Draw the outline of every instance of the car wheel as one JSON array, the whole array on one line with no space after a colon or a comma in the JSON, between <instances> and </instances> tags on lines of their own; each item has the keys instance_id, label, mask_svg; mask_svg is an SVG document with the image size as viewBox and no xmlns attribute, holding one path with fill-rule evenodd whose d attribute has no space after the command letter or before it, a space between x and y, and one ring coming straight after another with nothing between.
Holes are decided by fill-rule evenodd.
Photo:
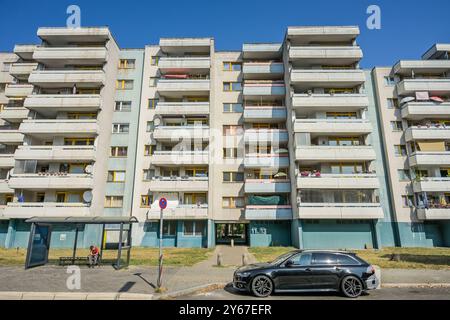
<instances>
[{"instance_id":1,"label":"car wheel","mask_svg":"<svg viewBox=\"0 0 450 320\"><path fill-rule=\"evenodd\" d=\"M271 295L273 291L273 284L270 278L266 276L262 275L258 276L256 276L253 280L251 286L251 290L254 295L258 297L267 297Z\"/></svg>"},{"instance_id":2,"label":"car wheel","mask_svg":"<svg viewBox=\"0 0 450 320\"><path fill-rule=\"evenodd\" d=\"M341 285L341 292L347 297L352 298L356 298L360 296L362 294L363 290L363 285L361 281L356 277L354 276L347 276L342 280Z\"/></svg>"}]
</instances>

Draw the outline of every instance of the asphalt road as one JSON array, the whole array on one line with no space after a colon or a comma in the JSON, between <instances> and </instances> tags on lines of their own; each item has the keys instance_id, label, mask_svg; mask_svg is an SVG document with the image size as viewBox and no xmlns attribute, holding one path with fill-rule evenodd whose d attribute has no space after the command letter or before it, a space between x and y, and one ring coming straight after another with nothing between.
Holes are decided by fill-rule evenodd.
<instances>
[{"instance_id":1,"label":"asphalt road","mask_svg":"<svg viewBox=\"0 0 450 320\"><path fill-rule=\"evenodd\" d=\"M371 291L357 299L364 300L450 300L450 288L385 288L383 289ZM248 294L239 293L231 287L227 287L224 289L216 290L211 292L192 294L194 295L181 296L176 299L180 300L260 300L264 300ZM276 294L267 299L276 300L341 300L339 299L350 300L335 293L301 293L297 294Z\"/></svg>"}]
</instances>

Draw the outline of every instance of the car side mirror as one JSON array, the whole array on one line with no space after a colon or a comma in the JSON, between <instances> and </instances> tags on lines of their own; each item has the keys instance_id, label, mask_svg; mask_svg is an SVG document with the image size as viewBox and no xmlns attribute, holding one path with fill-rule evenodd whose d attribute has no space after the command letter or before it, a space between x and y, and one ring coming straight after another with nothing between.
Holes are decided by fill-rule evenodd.
<instances>
[{"instance_id":1,"label":"car side mirror","mask_svg":"<svg viewBox=\"0 0 450 320\"><path fill-rule=\"evenodd\" d=\"M288 260L285 264L285 267L290 267L294 265L294 262L292 260Z\"/></svg>"}]
</instances>

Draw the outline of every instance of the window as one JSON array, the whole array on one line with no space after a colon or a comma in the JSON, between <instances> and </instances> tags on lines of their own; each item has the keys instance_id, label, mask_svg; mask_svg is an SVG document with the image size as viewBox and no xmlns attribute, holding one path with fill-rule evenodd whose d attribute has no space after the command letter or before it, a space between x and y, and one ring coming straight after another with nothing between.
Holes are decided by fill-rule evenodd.
<instances>
[{"instance_id":1,"label":"window","mask_svg":"<svg viewBox=\"0 0 450 320\"><path fill-rule=\"evenodd\" d=\"M239 82L223 82L223 91L231 92L232 91L242 91L242 84Z\"/></svg>"},{"instance_id":2,"label":"window","mask_svg":"<svg viewBox=\"0 0 450 320\"><path fill-rule=\"evenodd\" d=\"M242 113L243 111L243 107L241 103L224 103L223 106L223 112L226 113Z\"/></svg>"},{"instance_id":3,"label":"window","mask_svg":"<svg viewBox=\"0 0 450 320\"><path fill-rule=\"evenodd\" d=\"M94 138L65 138L64 141L64 145L70 145L85 146L94 145Z\"/></svg>"},{"instance_id":4,"label":"window","mask_svg":"<svg viewBox=\"0 0 450 320\"><path fill-rule=\"evenodd\" d=\"M330 137L329 140L329 145L332 146L357 146L362 145L361 140L359 137Z\"/></svg>"},{"instance_id":5,"label":"window","mask_svg":"<svg viewBox=\"0 0 450 320\"><path fill-rule=\"evenodd\" d=\"M244 173L242 172L223 172L223 182L243 182L244 180Z\"/></svg>"},{"instance_id":6,"label":"window","mask_svg":"<svg viewBox=\"0 0 450 320\"><path fill-rule=\"evenodd\" d=\"M243 127L238 125L224 125L223 128L223 135L225 136L229 136L242 135L244 130L243 131Z\"/></svg>"},{"instance_id":7,"label":"window","mask_svg":"<svg viewBox=\"0 0 450 320\"><path fill-rule=\"evenodd\" d=\"M337 163L335 164L331 164L331 173L334 174L351 174L362 173L366 171L366 165L363 163ZM301 171L312 171L310 170L302 170L301 168Z\"/></svg>"},{"instance_id":8,"label":"window","mask_svg":"<svg viewBox=\"0 0 450 320\"><path fill-rule=\"evenodd\" d=\"M186 236L202 236L205 226L205 222L203 221L184 221L183 224L183 235Z\"/></svg>"},{"instance_id":9,"label":"window","mask_svg":"<svg viewBox=\"0 0 450 320\"><path fill-rule=\"evenodd\" d=\"M245 201L243 197L223 197L222 200L222 207L227 209L242 208L245 206Z\"/></svg>"},{"instance_id":10,"label":"window","mask_svg":"<svg viewBox=\"0 0 450 320\"><path fill-rule=\"evenodd\" d=\"M394 77L386 76L384 78L384 84L387 86L391 86L395 85L395 81Z\"/></svg>"},{"instance_id":11,"label":"window","mask_svg":"<svg viewBox=\"0 0 450 320\"><path fill-rule=\"evenodd\" d=\"M119 208L123 207L123 196L106 196L105 199L105 208Z\"/></svg>"},{"instance_id":12,"label":"window","mask_svg":"<svg viewBox=\"0 0 450 320\"><path fill-rule=\"evenodd\" d=\"M312 257L312 253L302 253L304 254L299 254L290 259L294 265L304 266L308 266L311 265Z\"/></svg>"},{"instance_id":13,"label":"window","mask_svg":"<svg viewBox=\"0 0 450 320\"><path fill-rule=\"evenodd\" d=\"M135 67L135 60L133 59L120 59L119 64L119 69L134 69Z\"/></svg>"},{"instance_id":14,"label":"window","mask_svg":"<svg viewBox=\"0 0 450 320\"><path fill-rule=\"evenodd\" d=\"M160 172L162 177L178 177L180 176L179 171L179 169L167 168L162 168Z\"/></svg>"},{"instance_id":15,"label":"window","mask_svg":"<svg viewBox=\"0 0 450 320\"><path fill-rule=\"evenodd\" d=\"M107 182L125 182L125 171L108 171L108 177Z\"/></svg>"},{"instance_id":16,"label":"window","mask_svg":"<svg viewBox=\"0 0 450 320\"><path fill-rule=\"evenodd\" d=\"M329 119L357 119L357 113L355 112L326 112L326 118Z\"/></svg>"},{"instance_id":17,"label":"window","mask_svg":"<svg viewBox=\"0 0 450 320\"><path fill-rule=\"evenodd\" d=\"M148 109L155 109L157 104L159 100L160 99L148 99Z\"/></svg>"},{"instance_id":18,"label":"window","mask_svg":"<svg viewBox=\"0 0 450 320\"><path fill-rule=\"evenodd\" d=\"M189 177L208 177L208 169L206 168L190 168L185 170L185 175Z\"/></svg>"},{"instance_id":19,"label":"window","mask_svg":"<svg viewBox=\"0 0 450 320\"><path fill-rule=\"evenodd\" d=\"M400 169L398 171L398 176L400 181L408 181L410 180L410 176L409 171L410 170Z\"/></svg>"},{"instance_id":20,"label":"window","mask_svg":"<svg viewBox=\"0 0 450 320\"><path fill-rule=\"evenodd\" d=\"M38 192L36 195L36 202L41 203L43 203L45 200L45 193L43 192Z\"/></svg>"},{"instance_id":21,"label":"window","mask_svg":"<svg viewBox=\"0 0 450 320\"><path fill-rule=\"evenodd\" d=\"M402 131L403 129L402 121L392 121L390 122L392 130L395 131Z\"/></svg>"},{"instance_id":22,"label":"window","mask_svg":"<svg viewBox=\"0 0 450 320\"><path fill-rule=\"evenodd\" d=\"M388 98L387 101L387 108L390 109L399 108L399 106L398 99L390 98Z\"/></svg>"},{"instance_id":23,"label":"window","mask_svg":"<svg viewBox=\"0 0 450 320\"><path fill-rule=\"evenodd\" d=\"M337 256L333 254L327 253L314 253L313 256L313 260L312 264L315 265L324 265L337 264Z\"/></svg>"},{"instance_id":24,"label":"window","mask_svg":"<svg viewBox=\"0 0 450 320\"><path fill-rule=\"evenodd\" d=\"M149 87L155 87L157 83L157 77L150 77L149 82Z\"/></svg>"},{"instance_id":25,"label":"window","mask_svg":"<svg viewBox=\"0 0 450 320\"><path fill-rule=\"evenodd\" d=\"M399 157L400 156L406 156L407 154L406 146L404 145L394 145L394 148L395 156Z\"/></svg>"},{"instance_id":26,"label":"window","mask_svg":"<svg viewBox=\"0 0 450 320\"><path fill-rule=\"evenodd\" d=\"M349 256L342 254L338 255L337 256L338 260L338 264L343 265L356 265L360 264L353 258Z\"/></svg>"},{"instance_id":27,"label":"window","mask_svg":"<svg viewBox=\"0 0 450 320\"><path fill-rule=\"evenodd\" d=\"M116 89L121 90L128 90L133 89L133 80L117 80L116 83Z\"/></svg>"},{"instance_id":28,"label":"window","mask_svg":"<svg viewBox=\"0 0 450 320\"><path fill-rule=\"evenodd\" d=\"M402 203L403 207L407 208L408 207L413 207L414 199L415 198L411 195L402 195Z\"/></svg>"},{"instance_id":29,"label":"window","mask_svg":"<svg viewBox=\"0 0 450 320\"><path fill-rule=\"evenodd\" d=\"M176 228L177 222L175 221L164 221L163 224L163 236L175 236L176 234Z\"/></svg>"},{"instance_id":30,"label":"window","mask_svg":"<svg viewBox=\"0 0 450 320\"><path fill-rule=\"evenodd\" d=\"M147 121L146 127L146 131L148 132L152 132L154 129L154 121Z\"/></svg>"},{"instance_id":31,"label":"window","mask_svg":"<svg viewBox=\"0 0 450 320\"><path fill-rule=\"evenodd\" d=\"M150 181L155 175L155 170L153 169L144 169L143 172L143 180L146 181Z\"/></svg>"},{"instance_id":32,"label":"window","mask_svg":"<svg viewBox=\"0 0 450 320\"><path fill-rule=\"evenodd\" d=\"M185 193L184 196L184 204L191 205L196 205L207 204L207 194L205 193Z\"/></svg>"},{"instance_id":33,"label":"window","mask_svg":"<svg viewBox=\"0 0 450 320\"><path fill-rule=\"evenodd\" d=\"M223 148L223 158L234 159L236 159L238 156L238 149L236 148Z\"/></svg>"},{"instance_id":34,"label":"window","mask_svg":"<svg viewBox=\"0 0 450 320\"><path fill-rule=\"evenodd\" d=\"M113 157L126 157L127 155L127 153L128 147L118 146L114 146L116 147L111 147L111 151L110 156Z\"/></svg>"},{"instance_id":35,"label":"window","mask_svg":"<svg viewBox=\"0 0 450 320\"><path fill-rule=\"evenodd\" d=\"M115 110L117 112L129 112L131 111L131 107L132 103L131 101L116 101Z\"/></svg>"},{"instance_id":36,"label":"window","mask_svg":"<svg viewBox=\"0 0 450 320\"><path fill-rule=\"evenodd\" d=\"M242 67L242 64L239 62L223 62L223 71L241 71Z\"/></svg>"},{"instance_id":37,"label":"window","mask_svg":"<svg viewBox=\"0 0 450 320\"><path fill-rule=\"evenodd\" d=\"M158 56L152 56L151 59L151 65L153 66L157 66L159 62L159 58L161 57Z\"/></svg>"},{"instance_id":38,"label":"window","mask_svg":"<svg viewBox=\"0 0 450 320\"><path fill-rule=\"evenodd\" d=\"M139 206L144 207L150 207L153 202L153 195L141 195L141 205Z\"/></svg>"},{"instance_id":39,"label":"window","mask_svg":"<svg viewBox=\"0 0 450 320\"><path fill-rule=\"evenodd\" d=\"M72 112L67 114L67 119L96 119L97 115L96 113L82 113Z\"/></svg>"},{"instance_id":40,"label":"window","mask_svg":"<svg viewBox=\"0 0 450 320\"><path fill-rule=\"evenodd\" d=\"M129 131L129 124L113 124L113 128L112 132L115 133L128 133Z\"/></svg>"},{"instance_id":41,"label":"window","mask_svg":"<svg viewBox=\"0 0 450 320\"><path fill-rule=\"evenodd\" d=\"M152 145L145 145L144 148L144 155L146 156L150 156L154 154L154 147L156 146Z\"/></svg>"}]
</instances>

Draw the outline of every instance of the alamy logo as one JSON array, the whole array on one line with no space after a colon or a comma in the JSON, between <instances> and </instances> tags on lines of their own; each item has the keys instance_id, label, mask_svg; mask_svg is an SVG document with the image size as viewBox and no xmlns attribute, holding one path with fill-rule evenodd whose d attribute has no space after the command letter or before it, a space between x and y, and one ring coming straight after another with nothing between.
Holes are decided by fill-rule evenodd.
<instances>
[{"instance_id":1,"label":"alamy logo","mask_svg":"<svg viewBox=\"0 0 450 320\"><path fill-rule=\"evenodd\" d=\"M66 285L69 291L70 290L80 290L81 288L81 271L79 267L77 266L69 266L67 269L66 273L71 275L67 278L66 283Z\"/></svg>"},{"instance_id":2,"label":"alamy logo","mask_svg":"<svg viewBox=\"0 0 450 320\"><path fill-rule=\"evenodd\" d=\"M377 30L381 29L381 10L379 6L377 5L370 5L367 9L366 13L371 15L367 18L366 25L369 30Z\"/></svg>"},{"instance_id":3,"label":"alamy logo","mask_svg":"<svg viewBox=\"0 0 450 320\"><path fill-rule=\"evenodd\" d=\"M66 13L70 15L67 19L66 22L67 28L80 28L81 26L81 10L79 6L75 5L71 5L67 7Z\"/></svg>"}]
</instances>

